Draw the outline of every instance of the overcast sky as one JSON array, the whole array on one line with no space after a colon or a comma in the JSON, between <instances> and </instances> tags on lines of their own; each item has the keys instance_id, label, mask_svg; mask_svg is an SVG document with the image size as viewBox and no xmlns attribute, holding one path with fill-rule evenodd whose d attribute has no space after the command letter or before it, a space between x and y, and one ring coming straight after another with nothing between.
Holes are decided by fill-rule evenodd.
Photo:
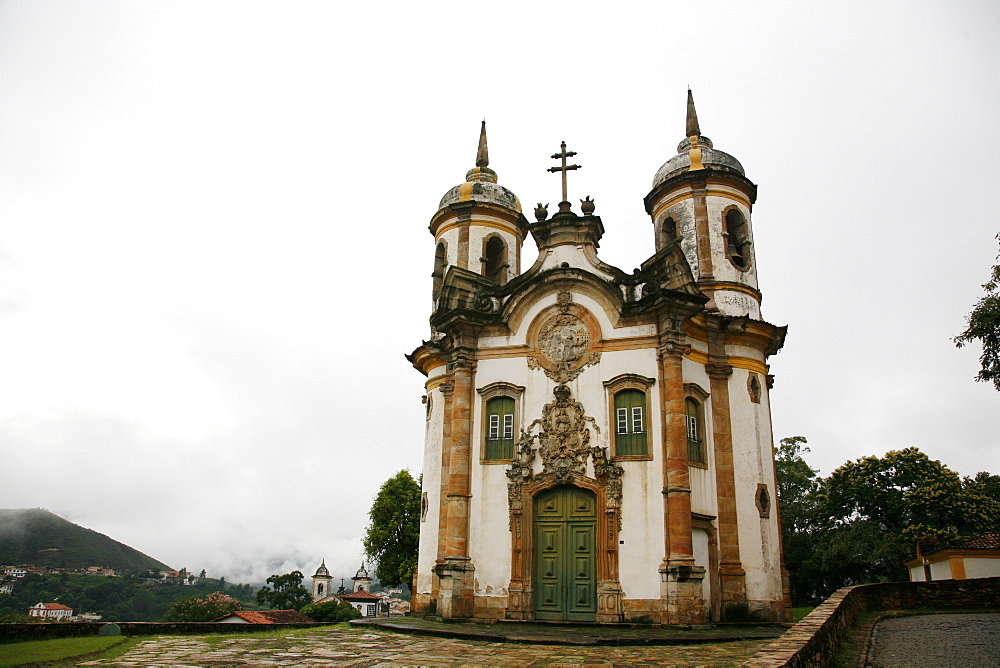
<instances>
[{"instance_id":1,"label":"overcast sky","mask_svg":"<svg viewBox=\"0 0 1000 668\"><path fill-rule=\"evenodd\" d=\"M1000 392L974 380L980 350L952 345L995 260L1000 222L1000 3L996 2L657 2L0 2L0 508L42 507L123 541L173 566L245 583L299 567L309 576L324 558L337 578L358 567L367 511L380 483L404 467L419 475L423 442L423 377L402 358L428 336L433 240L426 227L440 199L474 164L480 119L487 118L491 166L525 206L560 200L558 176L545 172L563 139L584 168L570 175L571 200L593 195L606 229L600 257L629 272L652 253L653 232L642 203L656 171L683 138L686 86L692 86L704 135L740 160L759 189L753 220L764 319L789 328L785 348L772 360L774 436L807 436L811 463L825 474L849 459L914 445L964 475L1000 470ZM530 266L536 250L527 242L522 267Z\"/></svg>"}]
</instances>

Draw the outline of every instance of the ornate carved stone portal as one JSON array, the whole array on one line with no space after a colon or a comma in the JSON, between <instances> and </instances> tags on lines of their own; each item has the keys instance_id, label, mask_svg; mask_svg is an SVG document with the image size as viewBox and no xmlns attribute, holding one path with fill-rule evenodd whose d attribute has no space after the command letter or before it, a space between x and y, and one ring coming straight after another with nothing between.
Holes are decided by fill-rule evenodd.
<instances>
[{"instance_id":1,"label":"ornate carved stone portal","mask_svg":"<svg viewBox=\"0 0 1000 668\"><path fill-rule=\"evenodd\" d=\"M533 584L533 497L540 492L558 485L568 484L593 491L597 498L598 514L597 551L598 607L596 622L622 622L621 589L618 576L618 534L621 528L622 468L609 459L607 448L591 444L591 427L599 434L599 430L593 418L586 415L583 405L573 398L569 387L559 384L554 390L554 400L543 407L542 416L522 431L508 472L508 497L512 538L512 575L509 590L508 617L515 619L534 619ZM541 470L536 472L536 460L541 457Z\"/></svg>"}]
</instances>

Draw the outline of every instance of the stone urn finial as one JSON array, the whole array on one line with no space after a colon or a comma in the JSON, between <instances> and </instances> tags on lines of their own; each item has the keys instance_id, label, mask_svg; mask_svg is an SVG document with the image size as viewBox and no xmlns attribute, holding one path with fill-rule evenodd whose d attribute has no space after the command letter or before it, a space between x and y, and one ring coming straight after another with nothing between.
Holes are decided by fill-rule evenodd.
<instances>
[{"instance_id":1,"label":"stone urn finial","mask_svg":"<svg viewBox=\"0 0 1000 668\"><path fill-rule=\"evenodd\" d=\"M590 215L594 212L595 208L595 204L589 195L583 200L581 200L581 209L584 215Z\"/></svg>"},{"instance_id":2,"label":"stone urn finial","mask_svg":"<svg viewBox=\"0 0 1000 668\"><path fill-rule=\"evenodd\" d=\"M547 210L548 204L543 205L539 202L534 210L534 214L538 222L544 221L547 218L548 214Z\"/></svg>"}]
</instances>

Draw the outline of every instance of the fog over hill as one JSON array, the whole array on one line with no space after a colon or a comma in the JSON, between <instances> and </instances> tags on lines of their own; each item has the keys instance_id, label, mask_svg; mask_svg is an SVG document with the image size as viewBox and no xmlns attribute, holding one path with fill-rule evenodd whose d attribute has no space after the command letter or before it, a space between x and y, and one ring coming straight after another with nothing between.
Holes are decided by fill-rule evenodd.
<instances>
[{"instance_id":1,"label":"fog over hill","mask_svg":"<svg viewBox=\"0 0 1000 668\"><path fill-rule=\"evenodd\" d=\"M72 523L45 509L36 508L32 509L0 509L0 564L11 565L27 564L63 568L85 568L91 566L98 566L120 570L170 570L169 566L131 547L100 533Z\"/></svg>"}]
</instances>

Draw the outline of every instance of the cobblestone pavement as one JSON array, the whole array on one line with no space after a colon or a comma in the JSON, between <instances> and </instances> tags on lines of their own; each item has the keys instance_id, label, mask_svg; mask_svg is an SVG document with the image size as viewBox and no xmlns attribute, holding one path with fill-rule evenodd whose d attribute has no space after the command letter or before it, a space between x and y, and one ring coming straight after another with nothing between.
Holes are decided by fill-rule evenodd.
<instances>
[{"instance_id":1,"label":"cobblestone pavement","mask_svg":"<svg viewBox=\"0 0 1000 668\"><path fill-rule=\"evenodd\" d=\"M956 666L971 667L1000 666L1000 614L985 613L981 614L940 614L902 617L885 619L876 624L868 664L879 668Z\"/></svg>"},{"instance_id":2,"label":"cobblestone pavement","mask_svg":"<svg viewBox=\"0 0 1000 668\"><path fill-rule=\"evenodd\" d=\"M118 659L89 662L80 665L152 666L266 666L270 665L355 666L450 666L481 665L524 666L546 665L577 666L645 665L650 666L738 666L768 641L760 640L691 646L619 647L586 647L514 644L415 636L363 629L328 628L290 631L286 633L233 638L222 636L175 636L154 638L141 642Z\"/></svg>"}]
</instances>

